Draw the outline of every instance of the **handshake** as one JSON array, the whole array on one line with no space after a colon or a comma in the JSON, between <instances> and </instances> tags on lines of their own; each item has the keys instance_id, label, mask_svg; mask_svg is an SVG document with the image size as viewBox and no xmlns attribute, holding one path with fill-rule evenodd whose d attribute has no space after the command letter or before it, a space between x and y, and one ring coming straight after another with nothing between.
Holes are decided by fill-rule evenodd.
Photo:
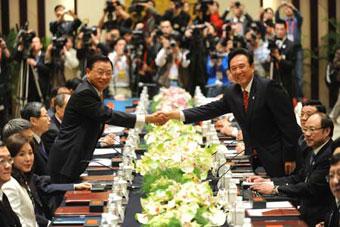
<instances>
[{"instance_id":1,"label":"handshake","mask_svg":"<svg viewBox=\"0 0 340 227\"><path fill-rule=\"evenodd\" d=\"M180 113L179 111L163 112L160 111L146 116L146 123L152 123L157 125L161 125L165 124L168 120L173 119L180 120Z\"/></svg>"}]
</instances>

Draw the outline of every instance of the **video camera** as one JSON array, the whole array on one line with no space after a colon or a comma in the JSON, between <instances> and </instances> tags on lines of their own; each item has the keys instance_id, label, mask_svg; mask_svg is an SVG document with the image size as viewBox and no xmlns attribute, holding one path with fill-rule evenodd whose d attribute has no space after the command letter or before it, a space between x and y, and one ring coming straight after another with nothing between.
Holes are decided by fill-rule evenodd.
<instances>
[{"instance_id":1,"label":"video camera","mask_svg":"<svg viewBox=\"0 0 340 227\"><path fill-rule=\"evenodd\" d=\"M97 34L97 30L96 26L94 26L88 27L87 24L86 24L81 27L80 32L83 32L83 42L84 46L90 46L91 42L91 36L92 34L96 36Z\"/></svg>"},{"instance_id":2,"label":"video camera","mask_svg":"<svg viewBox=\"0 0 340 227\"><path fill-rule=\"evenodd\" d=\"M33 39L36 35L37 34L33 31L28 31L28 22L26 22L24 26L19 30L17 36L17 40L16 45L22 44L24 47L24 49L29 49Z\"/></svg>"},{"instance_id":3,"label":"video camera","mask_svg":"<svg viewBox=\"0 0 340 227\"><path fill-rule=\"evenodd\" d=\"M62 50L65 45L67 41L67 38L63 36L62 37L58 37L54 36L53 38L52 36L52 43L53 49L52 47L54 57L55 56L59 56L60 51Z\"/></svg>"},{"instance_id":4,"label":"video camera","mask_svg":"<svg viewBox=\"0 0 340 227\"><path fill-rule=\"evenodd\" d=\"M275 50L276 49L280 49L278 45L277 44L276 40L274 39L269 39L268 42L268 47L267 48L271 51Z\"/></svg>"}]
</instances>

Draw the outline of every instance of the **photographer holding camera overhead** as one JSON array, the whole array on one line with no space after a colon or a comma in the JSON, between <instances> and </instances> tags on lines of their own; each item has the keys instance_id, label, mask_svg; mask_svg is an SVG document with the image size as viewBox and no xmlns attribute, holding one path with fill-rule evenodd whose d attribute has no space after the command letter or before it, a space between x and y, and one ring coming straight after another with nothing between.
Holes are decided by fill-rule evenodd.
<instances>
[{"instance_id":1,"label":"photographer holding camera overhead","mask_svg":"<svg viewBox=\"0 0 340 227\"><path fill-rule=\"evenodd\" d=\"M120 0L107 0L106 2L106 6L103 12L103 14L98 24L98 28L102 30L104 29L108 32L112 30L114 28L118 28L120 31L120 33L124 33L131 28L132 24L132 20L129 14L125 9L125 6L122 5L119 1ZM106 22L105 20L106 16L107 18Z\"/></svg>"},{"instance_id":2,"label":"photographer holding camera overhead","mask_svg":"<svg viewBox=\"0 0 340 227\"><path fill-rule=\"evenodd\" d=\"M50 31L53 36L60 37L64 35L70 35L74 37L77 30L81 24L81 22L75 13L71 10L65 11L65 6L61 5L57 5L54 9L55 15L57 20L49 23ZM73 20L65 20L65 18L64 18L66 14L73 18Z\"/></svg>"},{"instance_id":3,"label":"photographer holding camera overhead","mask_svg":"<svg viewBox=\"0 0 340 227\"><path fill-rule=\"evenodd\" d=\"M190 21L190 15L183 10L183 2L180 0L171 0L170 4L170 8L164 13L163 17L163 21L165 20L169 20L171 23L173 27L173 29L183 34L184 34L185 30L188 25Z\"/></svg>"}]
</instances>

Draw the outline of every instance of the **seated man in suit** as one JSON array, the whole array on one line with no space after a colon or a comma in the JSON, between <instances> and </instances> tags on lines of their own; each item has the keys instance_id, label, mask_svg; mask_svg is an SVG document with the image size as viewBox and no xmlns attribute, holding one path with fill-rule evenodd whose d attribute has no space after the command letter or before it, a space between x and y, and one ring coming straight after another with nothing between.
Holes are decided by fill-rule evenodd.
<instances>
[{"instance_id":1,"label":"seated man in suit","mask_svg":"<svg viewBox=\"0 0 340 227\"><path fill-rule=\"evenodd\" d=\"M340 173L340 154L335 152L334 152L332 157L330 161L330 168L328 177L329 185L333 195L335 198L336 203L332 210L326 217L325 222L320 223L316 226L319 227L323 227L323 226L327 227L340 226ZM340 139L337 139L333 144L333 149L334 151L339 148L340 148Z\"/></svg>"},{"instance_id":2,"label":"seated man in suit","mask_svg":"<svg viewBox=\"0 0 340 227\"><path fill-rule=\"evenodd\" d=\"M49 156L48 168L53 183L65 183L78 181L80 176L88 166L88 163L91 159L98 140L102 134L105 122L118 126L131 128L136 127L141 127L146 123L164 123L166 119L165 114L157 113L150 115L135 115L112 110L103 104L103 92L108 86L112 78L113 71L113 67L109 58L101 55L95 55L87 61L86 72L86 80L78 86L76 90L72 94L70 99L66 107L64 117L61 125L60 132L56 140L51 149Z\"/></svg>"},{"instance_id":3,"label":"seated man in suit","mask_svg":"<svg viewBox=\"0 0 340 227\"><path fill-rule=\"evenodd\" d=\"M9 181L11 178L11 173L13 161L9 152L5 145L4 145L2 141L0 141L0 226L3 227L21 227L21 224L19 219L12 209L7 197L2 191L1 188L4 183Z\"/></svg>"},{"instance_id":4,"label":"seated man in suit","mask_svg":"<svg viewBox=\"0 0 340 227\"><path fill-rule=\"evenodd\" d=\"M265 79L254 75L254 70L253 57L252 53L245 49L235 49L229 53L229 74L232 78L235 84L227 88L223 98L217 101L198 107L181 111L174 111L166 113L168 118L181 120L189 123L211 119L229 112L233 113L241 128L246 148L246 154L252 155L252 162L254 170L259 166L263 166L268 175L274 177L282 176L292 173L295 167L296 156L298 149L297 141L301 133L296 121L292 106L287 93L277 82Z\"/></svg>"},{"instance_id":5,"label":"seated man in suit","mask_svg":"<svg viewBox=\"0 0 340 227\"><path fill-rule=\"evenodd\" d=\"M55 112L51 118L50 125L48 131L43 134L42 134L41 138L45 146L45 151L46 149L47 154L49 154L51 148L57 136L58 136L62 120L63 120L64 114L65 109L71 95L70 94L62 93L64 94L59 94L55 97L54 102L54 108Z\"/></svg>"},{"instance_id":6,"label":"seated man in suit","mask_svg":"<svg viewBox=\"0 0 340 227\"><path fill-rule=\"evenodd\" d=\"M299 200L300 206L301 217L306 221L309 226L313 226L323 220L324 216L327 214L334 203L333 197L326 180L330 167L329 160L332 154L331 144L332 146L333 122L326 114L317 112L310 116L306 122L303 130L305 137L305 141L310 149L303 168L296 174L290 176L278 178L266 179L259 176L255 176L248 178L248 181L256 182L250 188L264 194L283 194Z\"/></svg>"},{"instance_id":7,"label":"seated man in suit","mask_svg":"<svg viewBox=\"0 0 340 227\"><path fill-rule=\"evenodd\" d=\"M19 133L21 134L30 140L34 139L33 138L33 132L31 128L32 126L30 122L28 120L20 118L14 118L7 122L2 131L2 138L4 141L10 136L14 134Z\"/></svg>"},{"instance_id":8,"label":"seated man in suit","mask_svg":"<svg viewBox=\"0 0 340 227\"><path fill-rule=\"evenodd\" d=\"M24 106L24 107L21 111L21 117L31 122L32 127L34 147L35 157L34 169L33 172L38 175L48 175L47 168L48 154L46 151L45 146L41 138L42 134L48 131L50 124L50 118L48 114L46 109L42 103L38 102L30 102Z\"/></svg>"}]
</instances>

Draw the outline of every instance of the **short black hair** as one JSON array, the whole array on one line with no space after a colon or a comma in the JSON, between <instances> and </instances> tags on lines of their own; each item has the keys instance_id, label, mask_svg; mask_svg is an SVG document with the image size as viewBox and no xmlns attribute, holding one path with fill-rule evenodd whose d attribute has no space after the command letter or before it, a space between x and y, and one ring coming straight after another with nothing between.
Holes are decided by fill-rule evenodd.
<instances>
[{"instance_id":1,"label":"short black hair","mask_svg":"<svg viewBox=\"0 0 340 227\"><path fill-rule=\"evenodd\" d=\"M243 55L247 57L249 65L253 65L254 60L253 53L248 50L244 48L236 48L234 49L229 53L228 58L228 64L230 68L230 63L233 58L238 55Z\"/></svg>"},{"instance_id":2,"label":"short black hair","mask_svg":"<svg viewBox=\"0 0 340 227\"><path fill-rule=\"evenodd\" d=\"M21 116L22 118L27 120L30 121L30 117L34 117L39 118L41 115L41 108L45 106L42 103L38 102L28 102L21 111Z\"/></svg>"},{"instance_id":3,"label":"short black hair","mask_svg":"<svg viewBox=\"0 0 340 227\"><path fill-rule=\"evenodd\" d=\"M319 112L326 113L326 107L322 104L320 100L314 99L310 99L312 100L308 100L302 103L302 106L314 106L317 110Z\"/></svg>"},{"instance_id":4,"label":"short black hair","mask_svg":"<svg viewBox=\"0 0 340 227\"><path fill-rule=\"evenodd\" d=\"M3 128L2 132L2 136L3 140L5 140L10 136L16 133L19 133L23 131L24 130L29 129L31 128L31 124L30 121L27 120L22 118L14 118L16 119L11 119Z\"/></svg>"},{"instance_id":5,"label":"short black hair","mask_svg":"<svg viewBox=\"0 0 340 227\"><path fill-rule=\"evenodd\" d=\"M328 128L330 129L330 132L329 137L332 138L334 129L334 125L332 119L326 114L321 112L317 112L312 115L312 116L314 115L318 115L321 119L321 128L325 129Z\"/></svg>"},{"instance_id":6,"label":"short black hair","mask_svg":"<svg viewBox=\"0 0 340 227\"><path fill-rule=\"evenodd\" d=\"M56 12L59 8L63 7L61 8L65 9L65 6L61 4L59 4L54 7L54 12Z\"/></svg>"},{"instance_id":7,"label":"short black hair","mask_svg":"<svg viewBox=\"0 0 340 227\"><path fill-rule=\"evenodd\" d=\"M287 26L286 21L285 21L281 19L275 21L275 25L278 24L284 25L285 29L287 29Z\"/></svg>"},{"instance_id":8,"label":"short black hair","mask_svg":"<svg viewBox=\"0 0 340 227\"><path fill-rule=\"evenodd\" d=\"M332 157L330 159L330 165L332 166L337 165L340 161L340 153L336 153L338 154L332 155Z\"/></svg>"},{"instance_id":9,"label":"short black hair","mask_svg":"<svg viewBox=\"0 0 340 227\"><path fill-rule=\"evenodd\" d=\"M88 60L86 68L90 69L91 70L92 70L95 63L100 62L109 62L111 66L112 70L113 68L113 67L112 63L108 57L103 55L95 55L93 56Z\"/></svg>"},{"instance_id":10,"label":"short black hair","mask_svg":"<svg viewBox=\"0 0 340 227\"><path fill-rule=\"evenodd\" d=\"M83 81L83 80L79 78L74 78L70 80L67 80L65 83L65 87L73 91L76 90L76 89L80 83L81 84Z\"/></svg>"}]
</instances>

